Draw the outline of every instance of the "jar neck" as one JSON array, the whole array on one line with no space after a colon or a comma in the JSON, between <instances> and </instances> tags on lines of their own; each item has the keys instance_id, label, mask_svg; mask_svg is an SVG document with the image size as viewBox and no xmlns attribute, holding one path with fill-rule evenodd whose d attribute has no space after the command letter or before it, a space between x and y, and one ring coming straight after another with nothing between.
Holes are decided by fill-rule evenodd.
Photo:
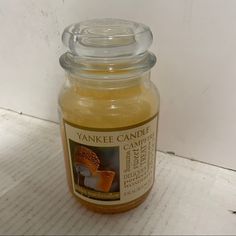
<instances>
[{"instance_id":1,"label":"jar neck","mask_svg":"<svg viewBox=\"0 0 236 236\"><path fill-rule=\"evenodd\" d=\"M141 94L149 92L151 85L150 78L150 73L146 73L134 78L125 80L126 79L118 80L108 80L90 79L86 79L72 76L68 76L68 80L69 86L73 91L73 93L85 98L99 99L106 100L128 99L132 97L140 96Z\"/></svg>"},{"instance_id":2,"label":"jar neck","mask_svg":"<svg viewBox=\"0 0 236 236\"><path fill-rule=\"evenodd\" d=\"M60 57L60 63L67 73L76 77L91 79L99 79L100 81L107 80L112 80L116 81L126 79L138 77L148 71L154 66L156 62L156 58L154 54L148 51L144 52L144 53L133 56L127 56L108 58L86 57L73 55L72 53L68 52L64 54Z\"/></svg>"}]
</instances>

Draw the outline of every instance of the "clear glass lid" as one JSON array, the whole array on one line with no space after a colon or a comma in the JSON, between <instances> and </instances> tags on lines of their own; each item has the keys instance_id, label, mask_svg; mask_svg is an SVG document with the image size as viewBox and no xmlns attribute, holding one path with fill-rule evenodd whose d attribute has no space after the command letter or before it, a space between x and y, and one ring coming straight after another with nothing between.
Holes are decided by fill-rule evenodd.
<instances>
[{"instance_id":1,"label":"clear glass lid","mask_svg":"<svg viewBox=\"0 0 236 236\"><path fill-rule=\"evenodd\" d=\"M152 42L152 33L149 27L139 23L118 19L112 19L108 18L106 19L97 19L86 21L68 26L64 31L62 36L62 40L64 44L74 55L90 57L109 57L126 56L137 55L145 52L150 46Z\"/></svg>"},{"instance_id":2,"label":"clear glass lid","mask_svg":"<svg viewBox=\"0 0 236 236\"><path fill-rule=\"evenodd\" d=\"M85 21L68 26L64 31L62 37L62 41L69 51L61 56L60 61L62 67L68 71L88 77L94 76L95 73L99 73L99 76L104 78L110 76L113 72L113 77L116 76L114 72L119 73L120 78L123 72L126 77L129 72L131 77L132 75L149 70L156 62L156 56L148 51L153 39L152 33L149 27L142 24L130 21L118 19L104 18L106 19L97 19Z\"/></svg>"}]
</instances>

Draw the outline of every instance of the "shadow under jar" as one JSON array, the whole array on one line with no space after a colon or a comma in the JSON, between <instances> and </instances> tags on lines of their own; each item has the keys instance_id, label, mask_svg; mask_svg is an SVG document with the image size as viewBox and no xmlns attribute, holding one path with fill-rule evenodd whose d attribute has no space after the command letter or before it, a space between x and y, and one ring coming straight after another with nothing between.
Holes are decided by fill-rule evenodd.
<instances>
[{"instance_id":1,"label":"shadow under jar","mask_svg":"<svg viewBox=\"0 0 236 236\"><path fill-rule=\"evenodd\" d=\"M61 132L64 150L65 163L69 187L72 193L83 205L92 210L103 213L116 213L126 211L135 207L142 203L148 195L153 185L155 173L156 140L159 109L159 94L157 89L150 80L150 69L155 65L156 57L151 52L147 51L152 42L152 34L149 28L142 24L124 20L114 19L97 19L74 24L65 29L62 36L62 40L68 51L60 57L60 63L66 72L66 81L59 95L59 108Z\"/></svg>"}]
</instances>

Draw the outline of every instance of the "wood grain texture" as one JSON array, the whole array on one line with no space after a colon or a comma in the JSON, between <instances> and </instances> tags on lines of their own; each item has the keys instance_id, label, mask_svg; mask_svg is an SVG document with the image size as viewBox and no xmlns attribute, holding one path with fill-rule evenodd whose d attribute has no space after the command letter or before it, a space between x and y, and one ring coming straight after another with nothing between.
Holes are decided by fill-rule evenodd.
<instances>
[{"instance_id":1,"label":"wood grain texture","mask_svg":"<svg viewBox=\"0 0 236 236\"><path fill-rule=\"evenodd\" d=\"M163 153L158 153L157 160L156 181L153 189L147 200L139 207L126 213L115 215L101 215L88 211L74 200L68 190L66 183L61 144L58 125L52 123L6 111L0 109L0 234L9 234L42 235L55 234L59 235L66 234L121 234L125 235L174 234L236 234L236 215L231 212L236 210L236 172L231 171L187 160Z\"/></svg>"}]
</instances>

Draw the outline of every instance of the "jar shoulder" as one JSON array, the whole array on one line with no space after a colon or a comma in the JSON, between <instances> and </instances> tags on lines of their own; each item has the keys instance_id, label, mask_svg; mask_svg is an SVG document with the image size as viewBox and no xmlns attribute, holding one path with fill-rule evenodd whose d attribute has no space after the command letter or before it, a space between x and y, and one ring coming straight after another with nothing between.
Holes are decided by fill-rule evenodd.
<instances>
[{"instance_id":1,"label":"jar shoulder","mask_svg":"<svg viewBox=\"0 0 236 236\"><path fill-rule=\"evenodd\" d=\"M61 91L59 97L59 104L61 115L65 120L82 125L100 127L109 127L126 126L132 124L141 122L149 118L159 112L159 106L160 100L158 91L154 85L150 83L148 87L140 86L125 89L103 90L76 89L73 87L64 87Z\"/></svg>"}]
</instances>

